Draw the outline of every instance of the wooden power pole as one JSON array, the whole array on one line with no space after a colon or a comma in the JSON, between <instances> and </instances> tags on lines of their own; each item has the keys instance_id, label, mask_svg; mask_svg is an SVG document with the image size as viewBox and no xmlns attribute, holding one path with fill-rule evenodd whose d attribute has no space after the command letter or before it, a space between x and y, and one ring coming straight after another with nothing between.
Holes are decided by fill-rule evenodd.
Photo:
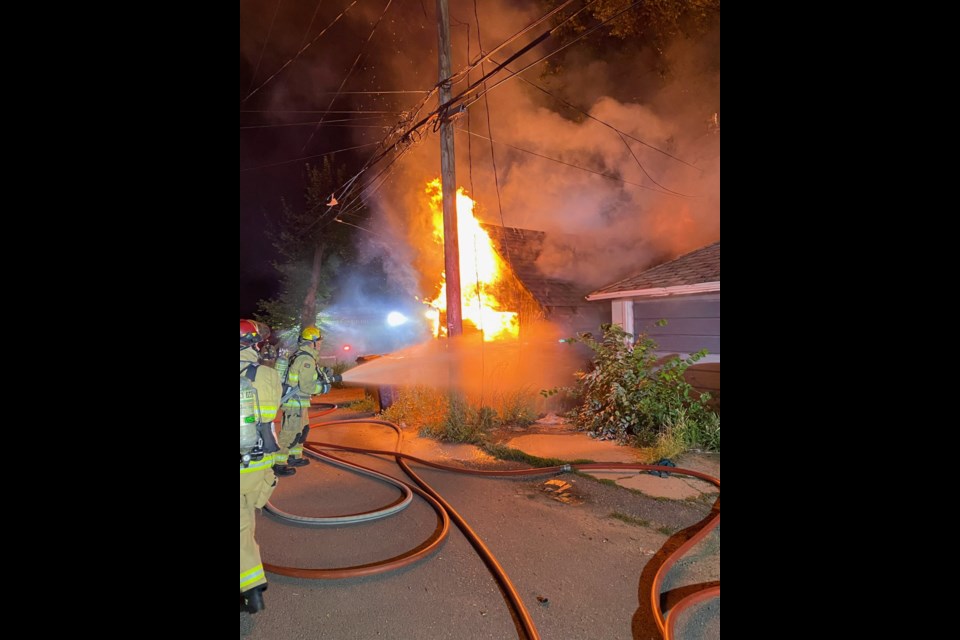
<instances>
[{"instance_id":1,"label":"wooden power pole","mask_svg":"<svg viewBox=\"0 0 960 640\"><path fill-rule=\"evenodd\" d=\"M453 125L444 109L438 115L440 122L442 207L443 205L447 335L451 337L462 335L462 319L456 192L454 141L454 132ZM449 25L449 16L447 0L437 0L438 25L439 83L439 102L442 106L451 99L451 55Z\"/></svg>"}]
</instances>

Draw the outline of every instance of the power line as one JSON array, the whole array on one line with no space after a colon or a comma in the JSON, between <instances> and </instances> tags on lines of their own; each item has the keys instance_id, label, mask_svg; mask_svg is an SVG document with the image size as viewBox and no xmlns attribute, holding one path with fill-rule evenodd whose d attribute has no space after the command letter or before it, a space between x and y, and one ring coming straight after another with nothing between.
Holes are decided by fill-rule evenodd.
<instances>
[{"instance_id":1,"label":"power line","mask_svg":"<svg viewBox=\"0 0 960 640\"><path fill-rule=\"evenodd\" d=\"M491 72L483 74L481 78L470 85L456 97L452 99L449 104L451 104L471 93L482 84L485 86L487 79L497 73L513 60L519 57L543 42L564 24L598 0L590 0L586 5L573 14L569 16L555 26L539 35L538 37L508 57L502 64L498 64ZM557 9L567 6L569 1ZM484 57L483 59L489 58L492 53ZM502 47L497 47L494 51L498 50ZM643 0L638 0L638 3Z\"/></svg>"},{"instance_id":2,"label":"power line","mask_svg":"<svg viewBox=\"0 0 960 640\"><path fill-rule=\"evenodd\" d=\"M359 226L342 220L338 217L334 217L333 221L365 231L374 235L384 237L383 234L378 233L364 227Z\"/></svg>"},{"instance_id":3,"label":"power line","mask_svg":"<svg viewBox=\"0 0 960 640\"><path fill-rule=\"evenodd\" d=\"M638 158L622 133L618 131L618 135L637 164L650 181L670 193L680 196L689 197L687 194L683 194L670 189L661 184L654 179L645 168Z\"/></svg>"},{"instance_id":4,"label":"power line","mask_svg":"<svg viewBox=\"0 0 960 640\"><path fill-rule=\"evenodd\" d=\"M388 0L380 16L372 27L371 31L366 40L361 47L353 63L347 73L344 77L336 93L328 105L329 110L352 73L365 51L377 28L391 5L393 0ZM309 144L316 133L319 129L326 114L321 117L321 122L317 124L315 128L311 133L300 152L305 152Z\"/></svg>"},{"instance_id":5,"label":"power line","mask_svg":"<svg viewBox=\"0 0 960 640\"><path fill-rule=\"evenodd\" d=\"M380 144L380 142L374 142L361 145L335 150L326 152L321 154L317 154L273 163L240 169L241 172L249 171L287 164L300 161L351 150L358 149Z\"/></svg>"},{"instance_id":6,"label":"power line","mask_svg":"<svg viewBox=\"0 0 960 640\"><path fill-rule=\"evenodd\" d=\"M362 220L363 219L362 215L359 210L354 211L340 211L337 217L348 216L352 216Z\"/></svg>"},{"instance_id":7,"label":"power line","mask_svg":"<svg viewBox=\"0 0 960 640\"><path fill-rule=\"evenodd\" d=\"M340 187L341 200L345 200L355 181L366 171L382 159L394 149L403 144L408 147L413 145L413 136L417 134L417 130L426 123L430 121L434 114L432 113L410 128L403 134L398 137L392 144L373 156L371 156L357 172ZM381 141L380 145L383 146L393 133L402 126L402 121L396 128ZM414 108L413 114L418 113L429 96ZM404 150L388 164L388 168L403 152ZM436 90L435 86L431 93Z\"/></svg>"},{"instance_id":8,"label":"power line","mask_svg":"<svg viewBox=\"0 0 960 640\"><path fill-rule=\"evenodd\" d=\"M305 126L317 125L321 121L310 121L308 122L291 123L239 126L240 130L260 129L286 127ZM361 128L384 129L388 125L380 124L338 124L336 123L351 122L347 120L326 121L324 124L334 127L345 128Z\"/></svg>"},{"instance_id":9,"label":"power line","mask_svg":"<svg viewBox=\"0 0 960 640\"><path fill-rule=\"evenodd\" d=\"M485 94L500 85L533 66L553 56L574 44L610 22L618 18L626 12L644 2L644 0L637 0L637 1L618 12L613 16L593 27L576 38L524 67L520 71L513 73L509 76L500 80L491 86L485 88L482 92L478 94L469 102L462 105L467 108ZM513 57L506 59L505 64L509 63ZM562 25L557 25L552 31Z\"/></svg>"},{"instance_id":10,"label":"power line","mask_svg":"<svg viewBox=\"0 0 960 640\"><path fill-rule=\"evenodd\" d=\"M371 197L385 185L387 181L396 169L396 163L412 148L408 146L404 148L390 160L388 164L362 188L358 193L345 203L341 213L351 213L355 211L359 211L365 205L365 201ZM346 196L342 199L345 199L350 196Z\"/></svg>"},{"instance_id":11,"label":"power line","mask_svg":"<svg viewBox=\"0 0 960 640\"><path fill-rule=\"evenodd\" d=\"M471 133L468 134L490 140L494 143L509 147L517 150L523 152L564 165L582 170L605 178L659 193L666 195L673 195L675 192L667 192L644 185L628 181L615 176L570 163L507 143L497 141L477 133ZM693 196L684 196L681 194L677 197L695 197ZM457 129L460 131L466 131L462 129Z\"/></svg>"},{"instance_id":12,"label":"power line","mask_svg":"<svg viewBox=\"0 0 960 640\"><path fill-rule=\"evenodd\" d=\"M270 25L269 25L267 34L260 52L253 72L251 75L248 91L253 85L261 63L273 29L279 10L282 0L278 0Z\"/></svg>"},{"instance_id":13,"label":"power line","mask_svg":"<svg viewBox=\"0 0 960 640\"><path fill-rule=\"evenodd\" d=\"M468 161L470 188L471 193L475 194L472 169L472 138L468 136ZM467 59L470 60L470 30L469 23L459 23L467 26ZM471 127L471 115L469 111L466 114L467 130L470 131ZM466 77L466 80L469 85L469 70ZM476 10L476 0L474 0L474 7Z\"/></svg>"},{"instance_id":14,"label":"power line","mask_svg":"<svg viewBox=\"0 0 960 640\"><path fill-rule=\"evenodd\" d=\"M592 119L610 128L622 136L625 136L671 158L690 167L702 172L700 168L646 142L629 134L598 118L538 85L521 76L519 79L563 104L587 117Z\"/></svg>"},{"instance_id":15,"label":"power line","mask_svg":"<svg viewBox=\"0 0 960 640\"><path fill-rule=\"evenodd\" d=\"M382 159L400 145L410 143L410 136L423 126L429 123L441 113L446 113L453 104L464 97L468 91L466 91L440 105L426 116L407 129L404 133L397 135L396 140L391 144L369 158L362 168L342 186L342 194L346 194L356 180L367 170ZM413 110L413 115L418 114L426 102L439 86L439 81ZM402 127L402 121L394 130L383 139L384 145L396 131ZM555 10L550 12L544 17L532 23L537 24L547 17L556 14ZM477 84L500 70L500 67L489 74L485 74ZM568 1L557 10L561 9L569 5ZM597 0L590 0L588 5ZM514 39L518 36L513 36L510 40ZM522 33L529 29L529 27L521 32ZM498 46L494 51L500 50Z\"/></svg>"},{"instance_id":16,"label":"power line","mask_svg":"<svg viewBox=\"0 0 960 640\"><path fill-rule=\"evenodd\" d=\"M454 104L461 100L474 89L482 83L484 84L484 90L476 96L470 102L462 104L461 109L465 109L487 93L507 80L514 77L538 63L560 52L584 38L606 24L618 18L626 12L640 4L644 0L638 0L578 37L520 70L501 80L488 88L485 83L487 78L504 68L506 64L517 56L517 53L488 74L484 74L482 78L444 104L440 105L398 137L395 142L368 160L364 165L344 186L344 193L349 189L350 185L368 169L385 157L402 142L407 141L416 130L435 119L439 122L440 114L447 113ZM601 176L652 191L664 192L656 189L616 178L612 176L574 165L569 165ZM542 41L548 35L585 8L595 0L591 0L587 5L549 31L541 35L535 42ZM536 155L542 155L528 150L515 147L519 150ZM562 164L569 164L546 156L542 156L547 159L556 161ZM532 45L528 45L520 50L525 51L530 49ZM390 138L389 134L385 140Z\"/></svg>"},{"instance_id":17,"label":"power line","mask_svg":"<svg viewBox=\"0 0 960 640\"><path fill-rule=\"evenodd\" d=\"M439 105L425 117L409 128L402 134L398 136L395 142L370 158L365 164L344 186L344 193L357 178L370 167L378 162L399 145L408 141L410 136L418 129L436 119L438 121L442 114L447 114L452 106L457 102L461 100L477 86L482 83L488 78L502 69L502 64L488 74L484 74L482 78L474 83L462 92L445 103ZM552 29L543 34L531 44L526 45L521 51L508 58L505 64L547 37L550 33L591 4L597 0L591 0L587 5ZM438 82L431 91L430 95L426 96L414 112L418 114L421 107L441 83ZM392 133L385 137L384 142L390 138ZM628 9L638 4L643 0L639 0ZM469 105L464 104L460 109L464 109ZM546 15L553 15L556 11L552 11ZM568 2L559 8L568 6ZM542 18L533 24L539 23ZM500 46L493 50L498 50Z\"/></svg>"},{"instance_id":18,"label":"power line","mask_svg":"<svg viewBox=\"0 0 960 640\"><path fill-rule=\"evenodd\" d=\"M489 87L485 84L487 79L504 68L504 65L516 57L517 53L488 74L484 74L482 78L474 83L462 92L445 103L441 104L426 116L407 129L404 133L397 135L395 141L386 147L386 143L402 125L402 123L383 139L384 149L370 157L361 169L341 186L341 200L345 200L347 195L359 177L375 164L384 158L392 151L402 144L412 144L411 136L419 129L433 120L445 116L453 105L462 100L480 84L484 84L484 89L472 100L461 105L459 109L464 110L492 89L536 64L556 54L587 36L606 24L619 17L627 11L639 5L644 0L638 0L610 18L602 22L567 44L562 46L519 71ZM665 193L646 186L629 182L612 176L567 163L527 150L518 147L514 147L521 151L533 154L599 175L641 188ZM577 14L587 7L582 7L579 11L539 37L535 42L539 42ZM423 105L437 88L439 82L420 103L413 113L418 113ZM389 163L388 168L396 160L402 152ZM532 45L528 45L521 50L526 51L530 49ZM597 0L590 0L587 6ZM486 139L492 140L491 136Z\"/></svg>"},{"instance_id":19,"label":"power line","mask_svg":"<svg viewBox=\"0 0 960 640\"><path fill-rule=\"evenodd\" d=\"M344 124L342 123L360 122L367 120L373 120L376 118L345 118L341 120L327 120L324 124L345 128L368 129L383 129L387 127L385 123L375 124ZM281 122L270 124L256 124L240 125L240 130L249 129L273 129L279 127L303 127L317 124L320 120L311 120L304 122Z\"/></svg>"},{"instance_id":20,"label":"power line","mask_svg":"<svg viewBox=\"0 0 960 640\"><path fill-rule=\"evenodd\" d=\"M394 163L402 154L399 154L370 181L366 186L362 188L358 194L348 201L348 197L346 189L341 196L340 211L332 218L323 225L323 227L327 226L333 219L340 215L345 215L359 211L363 204L362 198L365 192L369 191L371 195L376 191L385 183L388 176L388 171L392 171L391 167ZM315 227L314 226L323 221L328 212L333 211L332 206L314 219L303 231L304 235ZM319 203L306 211L304 215L309 214L321 205ZM379 185L375 183L383 175L383 179ZM357 174L352 180L356 180Z\"/></svg>"},{"instance_id":21,"label":"power line","mask_svg":"<svg viewBox=\"0 0 960 640\"><path fill-rule=\"evenodd\" d=\"M484 331L483 322L484 315L482 312L483 302L480 291L480 284L479 269L477 264L478 252L476 247L477 239L474 235L474 256L478 305L481 310L480 319L481 325L479 330ZM483 407L486 382L485 343L482 339L480 352L481 356L481 371L480 406ZM471 193L475 195L472 168L472 136L468 136L468 151L470 186ZM480 26L476 0L474 0L473 5L478 34L478 48L482 54L482 41L480 33ZM470 132L471 112L467 110L467 130ZM469 50L470 32L468 27L467 50L467 59L470 59ZM481 76L486 75L482 60L480 66ZM468 85L470 84L468 71L466 78Z\"/></svg>"},{"instance_id":22,"label":"power line","mask_svg":"<svg viewBox=\"0 0 960 640\"><path fill-rule=\"evenodd\" d=\"M386 182L392 172L396 170L395 163L406 153L406 149L394 157L389 163L354 196L350 200L346 200L342 211L346 212L357 211L364 205L364 197L368 198L378 191Z\"/></svg>"},{"instance_id":23,"label":"power line","mask_svg":"<svg viewBox=\"0 0 960 640\"><path fill-rule=\"evenodd\" d=\"M316 113L339 114L374 114L397 115L402 115L406 112L388 111L347 110L263 110L240 110L240 113Z\"/></svg>"},{"instance_id":24,"label":"power line","mask_svg":"<svg viewBox=\"0 0 960 640\"><path fill-rule=\"evenodd\" d=\"M481 57L469 65L466 69L459 71L451 77L451 82L454 83L474 69L513 41L524 35L543 22L549 19L564 9L571 4L574 0L567 0L566 2L550 11L525 27L503 42L487 54L483 54L482 44L478 44ZM590 0L580 11L581 11L597 0ZM475 17L477 12L475 6Z\"/></svg>"},{"instance_id":25,"label":"power line","mask_svg":"<svg viewBox=\"0 0 960 640\"><path fill-rule=\"evenodd\" d=\"M346 95L369 95L392 94L423 94L430 93L430 90L385 90L383 91L347 91L335 92L331 91L327 92L311 92L315 95L331 95L335 94Z\"/></svg>"},{"instance_id":26,"label":"power line","mask_svg":"<svg viewBox=\"0 0 960 640\"><path fill-rule=\"evenodd\" d=\"M490 147L491 159L497 197L499 215L501 220L501 226L506 229L506 226L503 214L500 188L492 137L492 131L490 107L487 96L484 96L486 117ZM482 49L482 43L480 31L479 16L477 10L477 2L474 0L474 10L477 23L478 39L478 46ZM507 247L508 257L510 253L509 243L505 243ZM481 71L483 74L483 65L481 62Z\"/></svg>"},{"instance_id":27,"label":"power line","mask_svg":"<svg viewBox=\"0 0 960 640\"><path fill-rule=\"evenodd\" d=\"M295 60L345 15L359 0L353 0L349 6L345 9L326 27L306 45L301 48L294 56L289 59L275 72L262 83L254 89L248 93L248 95L241 100L241 105L245 102L278 75Z\"/></svg>"},{"instance_id":28,"label":"power line","mask_svg":"<svg viewBox=\"0 0 960 640\"><path fill-rule=\"evenodd\" d=\"M305 43L316 17L320 6L323 0L317 0L311 19L298 46L298 50L303 47Z\"/></svg>"}]
</instances>

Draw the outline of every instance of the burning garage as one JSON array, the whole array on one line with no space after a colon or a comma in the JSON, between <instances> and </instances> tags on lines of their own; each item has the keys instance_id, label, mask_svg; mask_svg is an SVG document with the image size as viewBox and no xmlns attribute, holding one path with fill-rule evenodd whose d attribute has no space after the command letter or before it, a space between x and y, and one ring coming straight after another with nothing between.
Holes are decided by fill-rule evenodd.
<instances>
[{"instance_id":1,"label":"burning garage","mask_svg":"<svg viewBox=\"0 0 960 640\"><path fill-rule=\"evenodd\" d=\"M546 235L543 231L514 228L479 222L473 215L475 202L460 189L457 195L458 225L461 274L461 297L465 332L479 331L485 341L516 339L524 341L535 334L541 337L545 322L551 325L550 332L558 339L571 336L580 331L597 331L602 323L610 321L608 305L588 301L585 297L591 288L568 281L544 275L536 263L543 249ZM434 336L445 336L445 278L440 278L437 295L427 302L434 327ZM442 245L443 229L439 180L428 184L435 241Z\"/></svg>"}]
</instances>

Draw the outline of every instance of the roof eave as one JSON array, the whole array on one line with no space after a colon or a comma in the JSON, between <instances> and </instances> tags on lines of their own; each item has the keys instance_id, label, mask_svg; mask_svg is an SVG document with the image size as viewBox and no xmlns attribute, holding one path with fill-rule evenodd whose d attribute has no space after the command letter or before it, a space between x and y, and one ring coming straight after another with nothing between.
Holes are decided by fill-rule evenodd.
<instances>
[{"instance_id":1,"label":"roof eave","mask_svg":"<svg viewBox=\"0 0 960 640\"><path fill-rule=\"evenodd\" d=\"M720 281L716 281L687 285L681 285L669 287L662 287L634 290L590 294L586 296L587 301L591 301L624 298L647 297L661 297L716 292L720 292Z\"/></svg>"}]
</instances>

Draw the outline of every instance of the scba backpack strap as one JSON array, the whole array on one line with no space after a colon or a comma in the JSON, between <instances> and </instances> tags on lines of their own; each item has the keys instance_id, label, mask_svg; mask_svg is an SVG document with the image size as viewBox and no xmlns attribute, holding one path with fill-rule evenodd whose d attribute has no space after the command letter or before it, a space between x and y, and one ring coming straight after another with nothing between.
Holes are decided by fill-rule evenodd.
<instances>
[{"instance_id":1,"label":"scba backpack strap","mask_svg":"<svg viewBox=\"0 0 960 640\"><path fill-rule=\"evenodd\" d=\"M305 355L313 359L318 378L317 381L320 386L320 390L317 395L329 393L333 382L331 376L332 370L326 367L321 367L319 361L311 354L303 350L299 350L289 359L290 367L287 374L294 369L293 364L300 355Z\"/></svg>"},{"instance_id":2,"label":"scba backpack strap","mask_svg":"<svg viewBox=\"0 0 960 640\"><path fill-rule=\"evenodd\" d=\"M312 358L312 355L302 350L297 350L289 359L289 366L287 374L289 377L289 373L292 369L294 363L300 356L305 355Z\"/></svg>"}]
</instances>

